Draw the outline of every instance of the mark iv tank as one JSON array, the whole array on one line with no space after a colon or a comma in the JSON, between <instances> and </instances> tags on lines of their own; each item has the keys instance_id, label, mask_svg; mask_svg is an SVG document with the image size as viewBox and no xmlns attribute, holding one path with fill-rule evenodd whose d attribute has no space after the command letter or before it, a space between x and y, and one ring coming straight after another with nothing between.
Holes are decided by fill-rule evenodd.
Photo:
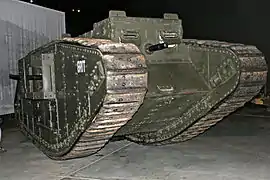
<instances>
[{"instance_id":1,"label":"mark iv tank","mask_svg":"<svg viewBox=\"0 0 270 180\"><path fill-rule=\"evenodd\" d=\"M101 149L114 137L124 137L139 144L154 145L176 143L190 139L202 133L257 95L266 82L267 66L263 54L254 46L207 40L207 41L183 39L183 34L181 21L176 14L164 14L164 19L127 17L124 11L110 11L109 18L95 24L92 31L76 38L69 37L54 41L31 52L25 57L19 61L19 75L11 77L18 79L17 92L15 102L16 115L20 122L21 128L48 157L58 160L63 160L88 156L95 153Z\"/></svg>"}]
</instances>

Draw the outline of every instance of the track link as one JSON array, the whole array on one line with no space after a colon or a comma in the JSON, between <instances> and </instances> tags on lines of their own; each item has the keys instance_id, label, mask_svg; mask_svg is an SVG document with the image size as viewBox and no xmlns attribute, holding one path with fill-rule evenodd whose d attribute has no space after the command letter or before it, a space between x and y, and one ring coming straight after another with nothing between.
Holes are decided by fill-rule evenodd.
<instances>
[{"instance_id":1,"label":"track link","mask_svg":"<svg viewBox=\"0 0 270 180\"><path fill-rule=\"evenodd\" d=\"M188 45L194 45L199 47L212 48L224 48L229 49L237 56L241 63L240 76L239 84L238 85L234 92L225 99L208 114L194 123L194 124L190 126L181 133L174 137L165 141L157 142L150 145L161 145L177 143L189 140L201 134L216 124L227 116L241 107L247 102L251 100L260 92L261 88L265 85L267 76L267 66L263 55L257 48L253 46L249 46L241 44L237 44L215 41L184 40L184 43Z\"/></svg>"},{"instance_id":2,"label":"track link","mask_svg":"<svg viewBox=\"0 0 270 180\"><path fill-rule=\"evenodd\" d=\"M50 157L57 160L64 160L83 157L91 155L97 152L104 147L115 133L119 129L129 121L136 112L143 102L145 94L147 90L147 74L145 60L143 56L135 45L129 44L113 43L107 40L103 40L80 38L65 38L64 40L68 42L75 42L85 46L91 46L96 43L98 48L101 51L103 62L105 68L106 84L107 90L99 111L90 125L81 135L77 141L68 153L59 157Z\"/></svg>"}]
</instances>

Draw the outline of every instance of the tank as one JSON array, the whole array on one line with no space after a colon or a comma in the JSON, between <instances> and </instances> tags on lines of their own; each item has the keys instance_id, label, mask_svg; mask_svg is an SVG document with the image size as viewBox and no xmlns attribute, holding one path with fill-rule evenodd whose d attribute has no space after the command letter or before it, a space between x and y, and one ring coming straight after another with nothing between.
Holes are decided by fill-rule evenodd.
<instances>
[{"instance_id":1,"label":"tank","mask_svg":"<svg viewBox=\"0 0 270 180\"><path fill-rule=\"evenodd\" d=\"M94 154L104 147L111 140L124 138L137 143L147 145L159 145L177 143L188 140L199 135L254 98L266 83L268 69L262 52L254 46L207 40L183 39L182 23L177 14L165 13L163 18L153 18L127 17L125 11L110 11L108 18L94 24L93 30L78 37L68 37L54 41L34 50L19 61L19 74L10 77L18 80L15 102L16 116L24 133L33 140L34 144L49 157L56 160L63 160L88 156Z\"/></svg>"}]
</instances>

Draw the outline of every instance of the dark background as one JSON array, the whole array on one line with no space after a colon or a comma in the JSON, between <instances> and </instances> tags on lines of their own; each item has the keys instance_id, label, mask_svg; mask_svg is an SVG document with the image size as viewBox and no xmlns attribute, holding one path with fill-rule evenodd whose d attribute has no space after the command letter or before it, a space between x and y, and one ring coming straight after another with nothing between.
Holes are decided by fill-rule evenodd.
<instances>
[{"instance_id":1,"label":"dark background","mask_svg":"<svg viewBox=\"0 0 270 180\"><path fill-rule=\"evenodd\" d=\"M81 34L92 29L92 24L108 17L108 11L112 9L117 10L125 10L128 16L162 17L164 12L171 12L178 13L180 18L183 20L184 38L212 39L251 44L256 45L266 56L270 60L270 12L269 10L270 0L186 0L118 0L120 1L114 0L33 0L33 3L58 10L64 11L66 14L66 18L67 32L74 36ZM71 11L73 9L81 9L80 13Z\"/></svg>"}]
</instances>

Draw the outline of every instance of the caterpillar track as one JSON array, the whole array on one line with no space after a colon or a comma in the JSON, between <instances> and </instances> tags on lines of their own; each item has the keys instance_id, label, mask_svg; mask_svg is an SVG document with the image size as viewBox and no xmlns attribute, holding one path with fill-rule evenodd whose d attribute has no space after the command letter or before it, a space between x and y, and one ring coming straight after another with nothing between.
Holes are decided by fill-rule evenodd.
<instances>
[{"instance_id":1,"label":"caterpillar track","mask_svg":"<svg viewBox=\"0 0 270 180\"><path fill-rule=\"evenodd\" d=\"M233 92L221 102L217 105L208 113L203 117L198 120L185 129L179 134L171 138L164 141L156 142L149 143L149 135L145 134L142 134L134 136L128 136L128 138L135 142L144 144L153 145L163 145L168 144L177 143L189 140L199 135L222 120L222 119L241 107L247 102L251 100L260 92L261 88L265 85L267 76L267 66L263 55L257 48L253 46L249 46L241 44L237 44L215 41L208 41L192 40L184 39L183 41L186 45L196 47L208 49L217 49L221 51L225 49L232 51L237 58L241 65L239 70L240 72L239 78L239 82L237 86Z\"/></svg>"},{"instance_id":2,"label":"caterpillar track","mask_svg":"<svg viewBox=\"0 0 270 180\"><path fill-rule=\"evenodd\" d=\"M119 129L129 121L143 102L144 97L147 89L147 74L144 57L131 45L115 44L116 49L106 49L103 60L108 63L113 63L106 67L107 69L106 78L107 76L107 86L111 87L113 88L108 88L106 95L98 113L91 124L79 138L76 143L68 153L60 157L53 157L54 159L63 160L88 156L94 154L107 144L108 142L118 129ZM67 38L64 40L71 42L77 42L85 46L91 46L93 39L87 39L75 38L71 39ZM137 61L131 62L132 58L137 58ZM124 79L119 78L122 75ZM121 54L121 51L126 52ZM107 54L111 55L106 57Z\"/></svg>"}]
</instances>

